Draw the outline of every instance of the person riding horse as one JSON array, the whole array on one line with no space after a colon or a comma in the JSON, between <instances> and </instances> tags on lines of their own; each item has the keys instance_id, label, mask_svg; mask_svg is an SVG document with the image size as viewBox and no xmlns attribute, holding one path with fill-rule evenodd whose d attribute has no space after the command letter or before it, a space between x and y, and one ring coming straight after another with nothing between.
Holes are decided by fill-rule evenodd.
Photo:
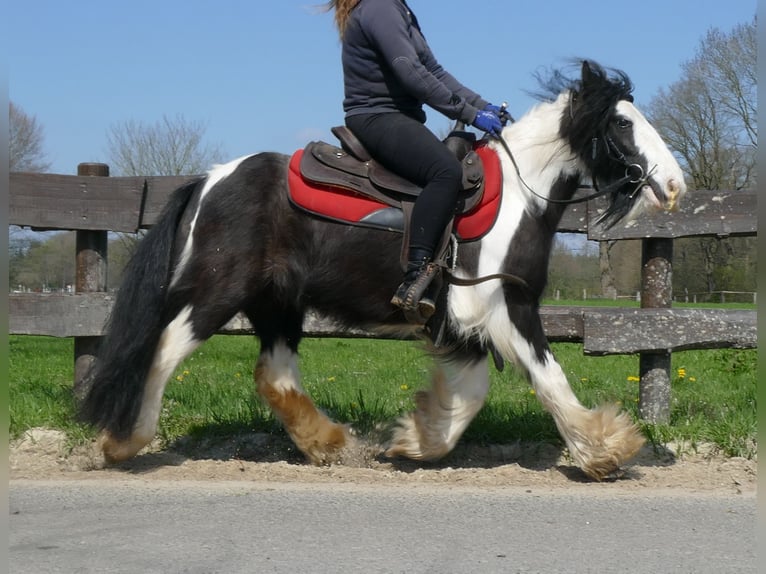
<instances>
[{"instance_id":1,"label":"person riding horse","mask_svg":"<svg viewBox=\"0 0 766 574\"><path fill-rule=\"evenodd\" d=\"M461 188L462 170L459 160L425 125L424 103L453 120L457 120L493 135L498 135L508 117L502 107L493 105L459 82L438 63L427 43L415 15L404 0L332 0L325 5L327 10L335 10L335 20L342 42L342 60L345 96L343 102L346 125L374 158L385 167L421 186L422 190L414 205L404 278L390 302L395 306L426 319L435 313L434 299L425 293L438 270L433 262L446 229L454 214L458 193Z\"/></svg>"}]
</instances>

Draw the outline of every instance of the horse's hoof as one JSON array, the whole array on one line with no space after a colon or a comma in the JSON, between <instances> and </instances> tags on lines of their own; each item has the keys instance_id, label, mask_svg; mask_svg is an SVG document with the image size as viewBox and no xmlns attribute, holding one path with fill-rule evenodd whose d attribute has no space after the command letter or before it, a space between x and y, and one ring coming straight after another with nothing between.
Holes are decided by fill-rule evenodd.
<instances>
[{"instance_id":1,"label":"horse's hoof","mask_svg":"<svg viewBox=\"0 0 766 574\"><path fill-rule=\"evenodd\" d=\"M123 462L135 456L149 441L133 437L127 440L120 440L116 439L109 433L104 431L99 439L98 445L103 454L106 463L111 465Z\"/></svg>"}]
</instances>

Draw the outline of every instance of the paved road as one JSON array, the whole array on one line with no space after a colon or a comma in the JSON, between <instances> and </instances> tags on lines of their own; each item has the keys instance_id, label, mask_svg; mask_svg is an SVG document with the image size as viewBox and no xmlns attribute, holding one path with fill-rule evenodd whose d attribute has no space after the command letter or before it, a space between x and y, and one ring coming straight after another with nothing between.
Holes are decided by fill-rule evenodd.
<instances>
[{"instance_id":1,"label":"paved road","mask_svg":"<svg viewBox=\"0 0 766 574\"><path fill-rule=\"evenodd\" d=\"M10 483L9 554L11 574L80 573L228 573L482 573L739 573L756 573L755 536L756 502L755 496L689 496L671 492L617 495L511 490L473 490L452 488L364 487L337 485L267 485L255 483L150 482L52 482L14 481Z\"/></svg>"}]
</instances>

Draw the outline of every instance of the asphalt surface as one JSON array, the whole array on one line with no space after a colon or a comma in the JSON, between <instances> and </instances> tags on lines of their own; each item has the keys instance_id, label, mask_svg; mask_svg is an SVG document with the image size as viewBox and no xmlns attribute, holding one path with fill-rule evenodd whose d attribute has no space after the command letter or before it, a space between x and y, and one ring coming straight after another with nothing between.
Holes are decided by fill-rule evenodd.
<instances>
[{"instance_id":1,"label":"asphalt surface","mask_svg":"<svg viewBox=\"0 0 766 574\"><path fill-rule=\"evenodd\" d=\"M609 495L562 491L387 487L343 485L275 485L239 482L179 482L11 481L9 499L9 571L14 574L75 573L373 573L715 573L756 573L756 498L752 495L691 495L668 491Z\"/></svg>"}]
</instances>

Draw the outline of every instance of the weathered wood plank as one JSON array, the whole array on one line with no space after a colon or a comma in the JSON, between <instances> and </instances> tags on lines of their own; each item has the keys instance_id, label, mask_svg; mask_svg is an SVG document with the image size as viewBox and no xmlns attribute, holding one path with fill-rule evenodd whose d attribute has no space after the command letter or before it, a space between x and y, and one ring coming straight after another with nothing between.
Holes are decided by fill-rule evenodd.
<instances>
[{"instance_id":1,"label":"weathered wood plank","mask_svg":"<svg viewBox=\"0 0 766 574\"><path fill-rule=\"evenodd\" d=\"M154 224L173 190L198 176L116 177L89 177L51 174L10 173L9 223L43 229L78 229L134 232L139 228L147 228ZM702 235L707 236L755 235L757 231L756 193L747 191L690 191L676 213L656 213L606 230L594 223L607 204L604 198L581 204L573 204L567 208L558 228L560 232L587 233L592 240L637 239L648 237L671 238ZM574 197L584 196L593 191L582 189Z\"/></svg>"},{"instance_id":2,"label":"weathered wood plank","mask_svg":"<svg viewBox=\"0 0 766 574\"><path fill-rule=\"evenodd\" d=\"M659 238L674 238L696 236L715 236L722 237L755 235L757 231L757 197L755 191L690 191L683 199L678 211L671 213L661 212L616 225L608 230L595 223L598 217L606 207L606 199L590 201L588 221L592 223L587 230L589 239L596 240Z\"/></svg>"},{"instance_id":3,"label":"weathered wood plank","mask_svg":"<svg viewBox=\"0 0 766 574\"><path fill-rule=\"evenodd\" d=\"M67 295L55 294L14 293L9 295L9 330L10 334L43 335L59 337L84 336L99 336L104 334L104 326L114 300L114 294L95 293ZM583 329L582 307L557 307L553 306L540 309L545 330L551 341L581 341ZM360 337L385 338L385 335L371 333L360 330L341 330L330 321L310 313L304 324L304 334L308 337ZM219 331L226 334L252 334L251 325L244 315L238 314Z\"/></svg>"},{"instance_id":4,"label":"weathered wood plank","mask_svg":"<svg viewBox=\"0 0 766 574\"><path fill-rule=\"evenodd\" d=\"M10 173L9 223L41 229L133 231L138 228L143 188L143 178L121 178L22 173Z\"/></svg>"},{"instance_id":5,"label":"weathered wood plank","mask_svg":"<svg viewBox=\"0 0 766 574\"><path fill-rule=\"evenodd\" d=\"M584 329L583 333L584 353L592 355L625 354L644 352L669 352L696 349L733 348L757 348L757 318L755 310L704 309L616 309L600 308L584 311Z\"/></svg>"},{"instance_id":6,"label":"weathered wood plank","mask_svg":"<svg viewBox=\"0 0 766 574\"><path fill-rule=\"evenodd\" d=\"M158 176L158 177L146 177L146 196L140 224L141 229L145 229L150 227L156 223L164 207L174 190L188 182L199 178L201 176Z\"/></svg>"},{"instance_id":7,"label":"weathered wood plank","mask_svg":"<svg viewBox=\"0 0 766 574\"><path fill-rule=\"evenodd\" d=\"M53 294L9 294L9 334L40 335L63 337L96 336L102 334L104 324L113 303L113 296L99 293L73 295Z\"/></svg>"},{"instance_id":8,"label":"weathered wood plank","mask_svg":"<svg viewBox=\"0 0 766 574\"><path fill-rule=\"evenodd\" d=\"M8 331L12 334L46 335L59 337L80 336L100 336L114 300L114 295L103 293L65 295L55 294L14 293L9 295L10 327ZM553 306L540 309L544 327L553 341L582 341L583 322L581 307L557 307ZM370 337L381 338L385 337L360 330L341 331L328 320L312 314L308 316L304 324L304 333L308 336ZM252 334L251 325L243 315L238 315L221 329L220 333L235 334Z\"/></svg>"},{"instance_id":9,"label":"weathered wood plank","mask_svg":"<svg viewBox=\"0 0 766 574\"><path fill-rule=\"evenodd\" d=\"M123 177L96 177L26 173L11 173L10 178L9 223L42 230L55 229L78 230L104 230L124 232L134 232L141 228L147 228L154 224L174 189L199 176Z\"/></svg>"},{"instance_id":10,"label":"weathered wood plank","mask_svg":"<svg viewBox=\"0 0 766 574\"><path fill-rule=\"evenodd\" d=\"M757 348L756 311L743 310L703 309L640 309L544 306L541 310L541 317L547 337L554 342L583 342L585 354L597 355L721 348ZM9 330L10 334L44 335L58 337L99 336L104 333L104 326L114 300L114 295L102 293L69 295L47 294L9 294ZM311 314L303 325L306 337L349 337L386 338L385 335L356 330L340 330L327 319ZM252 328L244 315L238 315L218 332L225 334L252 334Z\"/></svg>"}]
</instances>

